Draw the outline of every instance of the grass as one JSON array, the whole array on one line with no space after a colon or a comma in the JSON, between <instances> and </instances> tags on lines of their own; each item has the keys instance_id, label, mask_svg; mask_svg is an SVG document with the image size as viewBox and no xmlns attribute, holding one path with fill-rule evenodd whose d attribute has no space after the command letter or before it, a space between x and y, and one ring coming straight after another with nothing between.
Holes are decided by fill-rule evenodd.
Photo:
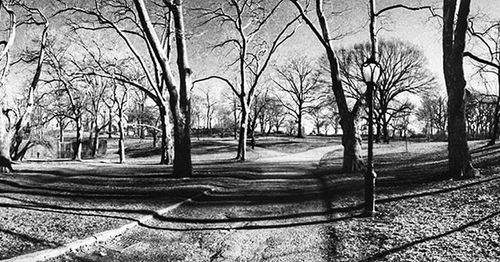
<instances>
[{"instance_id":1,"label":"grass","mask_svg":"<svg viewBox=\"0 0 500 262\"><path fill-rule=\"evenodd\" d=\"M125 165L115 164L116 156L111 155L97 160L89 160L82 163L68 162L29 162L16 166L19 172L0 178L0 221L9 221L0 226L0 253L3 258L54 246L123 224L171 203L209 189L211 191L167 214L155 216L155 220L108 242L69 254L53 261L493 261L500 258L499 239L500 211L496 209L500 193L500 168L496 162L500 154L498 146L482 147L483 142L471 142L474 163L481 168L483 177L464 181L444 180L446 148L444 143L412 143L407 153L403 142L376 145L375 151L378 175L377 202L378 212L374 218L361 218L363 181L361 174L342 174L337 171L340 155L338 139L312 137L286 144L287 138L280 138L274 143L269 139L259 139L255 150L251 151L252 161L241 163L230 161L235 142L229 139L205 139L193 142L195 177L175 179L169 177L170 168L154 165L156 155L138 156Z\"/></svg>"}]
</instances>

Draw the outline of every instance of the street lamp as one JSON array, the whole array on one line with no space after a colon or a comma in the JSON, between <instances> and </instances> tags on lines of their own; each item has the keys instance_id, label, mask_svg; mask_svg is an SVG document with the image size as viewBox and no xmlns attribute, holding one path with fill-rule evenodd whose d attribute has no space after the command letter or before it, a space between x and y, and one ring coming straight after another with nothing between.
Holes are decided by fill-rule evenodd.
<instances>
[{"instance_id":1,"label":"street lamp","mask_svg":"<svg viewBox=\"0 0 500 262\"><path fill-rule=\"evenodd\" d=\"M375 185L376 175L373 164L373 93L377 83L381 75L381 70L380 66L373 57L371 57L361 65L361 70L363 79L367 86L366 95L366 99L368 110L368 155L366 172L364 176L365 184L365 207L364 214L367 216L372 216L375 212Z\"/></svg>"}]
</instances>

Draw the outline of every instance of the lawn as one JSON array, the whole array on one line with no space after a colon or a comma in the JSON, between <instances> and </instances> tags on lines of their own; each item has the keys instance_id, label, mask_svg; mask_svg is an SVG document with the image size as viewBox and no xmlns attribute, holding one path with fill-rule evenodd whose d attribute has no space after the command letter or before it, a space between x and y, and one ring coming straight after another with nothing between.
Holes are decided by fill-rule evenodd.
<instances>
[{"instance_id":1,"label":"lawn","mask_svg":"<svg viewBox=\"0 0 500 262\"><path fill-rule=\"evenodd\" d=\"M170 178L171 168L155 165L158 155L137 153L147 151L150 144L143 141L131 141L127 165L118 165L113 149L104 157L79 163L69 161L51 162L26 162L15 166L17 172L0 177L0 220L6 221L0 225L0 258L7 258L59 245L128 223L168 205L196 195L193 200L166 214L158 215L146 224L133 228L117 238L68 254L52 261L494 261L500 259L500 212L497 208L500 194L500 166L498 162L500 146L482 147L483 141L471 142L473 158L483 177L461 181L443 180L446 167L446 143L411 143L407 152L403 142L376 145L375 151L378 175L377 200L377 215L373 218L361 218L363 179L361 174L343 174L338 171L342 153L338 138L313 137L302 140L287 138L263 138L257 140L257 147L250 152L251 160L243 163L232 161L236 144L232 139L202 139L193 141L195 177L189 178Z\"/></svg>"}]
</instances>

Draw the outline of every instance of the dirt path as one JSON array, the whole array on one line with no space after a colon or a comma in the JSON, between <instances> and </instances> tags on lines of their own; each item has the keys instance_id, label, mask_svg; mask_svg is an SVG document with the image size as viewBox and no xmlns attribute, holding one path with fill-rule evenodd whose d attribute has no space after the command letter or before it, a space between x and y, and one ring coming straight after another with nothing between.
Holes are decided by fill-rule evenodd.
<instances>
[{"instance_id":1,"label":"dirt path","mask_svg":"<svg viewBox=\"0 0 500 262\"><path fill-rule=\"evenodd\" d=\"M382 173L378 183L379 212L374 220L357 217L362 209L362 175L332 173L328 166L317 166L319 162L327 152L329 159L336 159L341 152L337 146L317 148L298 153L275 154L273 149L258 149L253 152L263 152L268 156L244 163L223 160L197 162L195 166L195 178L171 179L164 176L165 170L155 166L133 165L122 167L103 164L76 171L67 170L54 178L54 174L47 174L43 181L58 187L64 182L73 187L80 184L98 187L105 180L112 184L105 192L115 194L125 189L140 192L153 189L164 198L186 196L198 190L212 190L166 214L154 216L154 220L135 228L116 238L67 255L52 261L274 261L375 261L380 257L382 262L393 253L394 261L432 261L421 257L416 260L406 259L419 250L419 244L432 249L436 245L441 249L447 246L442 240L425 240L421 233L432 228L447 229L428 231L436 234L438 238L448 230L455 234L454 228L462 228L479 219L478 225L485 225L485 232L490 232L498 223L497 211L488 209L489 204L498 201L498 174L500 170L492 169L484 174L492 176L469 181L447 181L435 180L434 173ZM472 233L466 232L461 236L467 244L478 249L463 255L470 261L489 261L499 253L485 252L485 247L475 244ZM401 158L400 149L390 148L388 155L383 155L382 163L388 171L395 160ZM454 253L461 253L456 248L450 248L445 257L433 257L437 261L460 261ZM199 152L209 154L211 149L218 150L227 146L223 144L211 144ZM434 160L431 150L427 148L429 155L418 156L419 161L427 161L431 167ZM499 151L475 152L489 159ZM39 185L39 178L29 176L30 186ZM408 155L403 159L411 163L414 156ZM395 227L405 231L404 236L399 235ZM498 239L493 236L491 245L498 244ZM66 212L56 207L51 207L59 212ZM438 213L433 209L439 202ZM459 205L461 214L455 216ZM421 170L432 170L422 165ZM49 187L48 191L52 193L56 189Z\"/></svg>"},{"instance_id":2,"label":"dirt path","mask_svg":"<svg viewBox=\"0 0 500 262\"><path fill-rule=\"evenodd\" d=\"M315 164L319 164L319 162L323 156L330 152L336 151L340 156L342 152L337 150L342 149L342 145L335 145L333 146L327 146L313 149L302 152L296 153L282 153L274 157L270 152L269 155L271 156L261 156L256 162L272 163L289 162L294 162L298 161L311 163ZM260 149L265 153L268 151L275 152L275 151L264 149Z\"/></svg>"}]
</instances>

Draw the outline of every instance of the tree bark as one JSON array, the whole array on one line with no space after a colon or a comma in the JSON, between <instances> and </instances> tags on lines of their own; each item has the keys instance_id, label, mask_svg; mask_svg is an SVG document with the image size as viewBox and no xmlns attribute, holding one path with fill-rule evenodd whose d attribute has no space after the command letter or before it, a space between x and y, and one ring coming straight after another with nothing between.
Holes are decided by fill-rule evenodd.
<instances>
[{"instance_id":1,"label":"tree bark","mask_svg":"<svg viewBox=\"0 0 500 262\"><path fill-rule=\"evenodd\" d=\"M385 116L383 116L382 121L383 140L385 143L389 143L389 130L388 128L389 124L389 120L388 122Z\"/></svg>"},{"instance_id":2,"label":"tree bark","mask_svg":"<svg viewBox=\"0 0 500 262\"><path fill-rule=\"evenodd\" d=\"M6 172L13 171L11 164L10 153L11 138L9 133L8 130L8 120L6 116L3 112L0 112L0 171L2 172Z\"/></svg>"},{"instance_id":3,"label":"tree bark","mask_svg":"<svg viewBox=\"0 0 500 262\"><path fill-rule=\"evenodd\" d=\"M183 9L181 0L165 1L172 13L175 27L175 39L177 55L177 66L179 77L179 85L177 86L174 80L174 76L169 64L170 60L157 34L151 21L145 4L143 0L134 0L134 1L143 30L160 67L163 80L168 88L170 112L171 110L174 135L174 159L173 163L174 171L174 175L180 177L187 177L192 176L191 143L190 134L190 95L189 91L192 86L192 72L188 65L187 50L187 45L185 39L185 31L183 19Z\"/></svg>"},{"instance_id":4,"label":"tree bark","mask_svg":"<svg viewBox=\"0 0 500 262\"><path fill-rule=\"evenodd\" d=\"M470 11L470 0L462 0L459 5L458 14L456 11L457 5L457 0L444 0L443 5L443 67L448 96L448 143L449 175L457 179L473 177L479 172L473 167L467 141L465 107L465 93L466 81L464 76L463 61L463 55L465 47L465 39L468 23L467 19ZM457 18L455 19L456 12L457 14Z\"/></svg>"},{"instance_id":5,"label":"tree bark","mask_svg":"<svg viewBox=\"0 0 500 262\"><path fill-rule=\"evenodd\" d=\"M246 159L247 144L248 124L248 113L247 108L248 110L246 103L243 103L243 107L241 113L241 120L239 136L239 141L236 159L238 160L245 161Z\"/></svg>"},{"instance_id":6,"label":"tree bark","mask_svg":"<svg viewBox=\"0 0 500 262\"><path fill-rule=\"evenodd\" d=\"M341 127L343 132L342 139L342 143L344 147L343 170L345 172L356 172L361 171L363 165L359 153L361 146L361 141L357 132L355 122L358 116L358 109L354 108L350 111L347 102L340 77L339 67L337 57L334 51L329 29L323 9L323 0L316 0L316 13L318 20L319 28L316 27L297 0L290 0L296 7L304 20L324 47L329 63L330 74L332 86L332 90L334 94L341 121Z\"/></svg>"},{"instance_id":7,"label":"tree bark","mask_svg":"<svg viewBox=\"0 0 500 262\"><path fill-rule=\"evenodd\" d=\"M168 165L173 164L173 152L171 134L171 128L169 122L168 115L165 108L161 108L163 109L160 109L160 119L161 133L162 131L161 138L161 155L160 164ZM156 144L156 141L153 142Z\"/></svg>"},{"instance_id":8,"label":"tree bark","mask_svg":"<svg viewBox=\"0 0 500 262\"><path fill-rule=\"evenodd\" d=\"M92 141L92 156L94 159L97 155L99 144L99 128L97 120L97 116L96 119L94 123L94 139L90 141Z\"/></svg>"},{"instance_id":9,"label":"tree bark","mask_svg":"<svg viewBox=\"0 0 500 262\"><path fill-rule=\"evenodd\" d=\"M75 144L73 150L74 148L73 156L73 160L80 161L81 161L82 157L82 122L81 117L77 117L75 120L76 128L76 139Z\"/></svg>"},{"instance_id":10,"label":"tree bark","mask_svg":"<svg viewBox=\"0 0 500 262\"><path fill-rule=\"evenodd\" d=\"M354 119L350 119L347 121L341 121L342 130L343 130L342 140L342 144L344 148L343 154L343 158L342 169L346 172L354 172L362 170L364 165L361 159L361 137L358 128L356 127L356 123Z\"/></svg>"},{"instance_id":11,"label":"tree bark","mask_svg":"<svg viewBox=\"0 0 500 262\"><path fill-rule=\"evenodd\" d=\"M488 144L490 146L495 144L497 137L498 139L499 129L499 122L500 114L499 116L500 110L500 68L499 66L497 75L498 89L499 93L498 94L494 112L491 130L490 138Z\"/></svg>"},{"instance_id":12,"label":"tree bark","mask_svg":"<svg viewBox=\"0 0 500 262\"><path fill-rule=\"evenodd\" d=\"M108 138L111 139L112 137L112 111L110 107L109 112L109 116L108 131Z\"/></svg>"},{"instance_id":13,"label":"tree bark","mask_svg":"<svg viewBox=\"0 0 500 262\"><path fill-rule=\"evenodd\" d=\"M119 109L119 121L118 125L119 131L119 159L120 163L124 163L125 161L125 146L124 139L125 141L124 130L124 117L123 110L121 109Z\"/></svg>"},{"instance_id":14,"label":"tree bark","mask_svg":"<svg viewBox=\"0 0 500 262\"><path fill-rule=\"evenodd\" d=\"M300 138L304 138L304 135L302 131L302 110L303 109L299 108L298 121L298 126L297 137Z\"/></svg>"}]
</instances>

